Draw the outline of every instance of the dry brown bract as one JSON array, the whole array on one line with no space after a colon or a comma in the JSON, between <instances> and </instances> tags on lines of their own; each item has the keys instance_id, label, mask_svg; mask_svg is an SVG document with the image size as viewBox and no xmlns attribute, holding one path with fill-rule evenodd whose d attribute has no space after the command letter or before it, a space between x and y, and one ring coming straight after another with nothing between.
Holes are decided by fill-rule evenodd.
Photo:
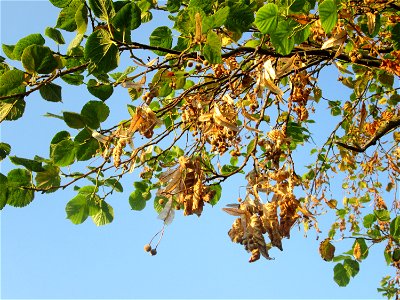
<instances>
[{"instance_id":1,"label":"dry brown bract","mask_svg":"<svg viewBox=\"0 0 400 300\"><path fill-rule=\"evenodd\" d=\"M208 202L214 197L214 191L203 184L204 176L199 159L196 158L192 160L189 158L183 156L179 158L179 165L177 168L169 170L161 174L159 178L162 183L167 185L158 191L158 195L164 196L168 198L172 198L176 200L180 206L184 208L184 215L190 215L195 214L200 216L203 210L204 202Z\"/></svg>"}]
</instances>

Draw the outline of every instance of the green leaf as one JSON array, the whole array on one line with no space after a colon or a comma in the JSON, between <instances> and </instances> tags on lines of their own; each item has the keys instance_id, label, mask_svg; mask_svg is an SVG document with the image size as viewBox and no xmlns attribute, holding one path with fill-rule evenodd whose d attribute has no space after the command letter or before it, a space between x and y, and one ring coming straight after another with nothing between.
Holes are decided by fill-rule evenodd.
<instances>
[{"instance_id":1,"label":"green leaf","mask_svg":"<svg viewBox=\"0 0 400 300\"><path fill-rule=\"evenodd\" d=\"M231 7L230 8L229 14L225 23L226 28L231 31L241 34L241 33L246 31L250 28L252 23L254 22L254 14L252 11L249 6L242 4L238 4Z\"/></svg>"},{"instance_id":2,"label":"green leaf","mask_svg":"<svg viewBox=\"0 0 400 300\"><path fill-rule=\"evenodd\" d=\"M115 12L112 0L89 0L89 5L96 17L97 17L105 21L107 21L112 18L115 14Z\"/></svg>"},{"instance_id":3,"label":"green leaf","mask_svg":"<svg viewBox=\"0 0 400 300\"><path fill-rule=\"evenodd\" d=\"M363 220L363 224L365 228L371 228L372 224L376 221L376 216L373 214L368 214L364 216Z\"/></svg>"},{"instance_id":4,"label":"green leaf","mask_svg":"<svg viewBox=\"0 0 400 300\"><path fill-rule=\"evenodd\" d=\"M87 218L89 215L89 208L87 200L85 196L81 194L79 194L76 196L71 200L67 203L66 208L67 218L74 224L80 224L84 222Z\"/></svg>"},{"instance_id":5,"label":"green leaf","mask_svg":"<svg viewBox=\"0 0 400 300\"><path fill-rule=\"evenodd\" d=\"M83 34L86 32L88 23L88 11L86 6L83 2L78 8L74 16L75 21L77 28L76 30L78 34Z\"/></svg>"},{"instance_id":6,"label":"green leaf","mask_svg":"<svg viewBox=\"0 0 400 300\"><path fill-rule=\"evenodd\" d=\"M202 9L206 14L210 13L212 9L212 7L214 0L190 0L189 7L194 7Z\"/></svg>"},{"instance_id":7,"label":"green leaf","mask_svg":"<svg viewBox=\"0 0 400 300\"><path fill-rule=\"evenodd\" d=\"M71 1L72 0L49 0L53 5L59 8L64 8L64 7L68 6Z\"/></svg>"},{"instance_id":8,"label":"green leaf","mask_svg":"<svg viewBox=\"0 0 400 300\"><path fill-rule=\"evenodd\" d=\"M39 172L38 171L35 178L36 182L36 186L39 188L44 189L49 189L45 192L47 193L51 193L56 191L58 189L51 189L49 188L61 186L60 185L61 183L61 179L59 173L60 169L58 167L51 165L46 165L43 167L45 171Z\"/></svg>"},{"instance_id":9,"label":"green leaf","mask_svg":"<svg viewBox=\"0 0 400 300\"><path fill-rule=\"evenodd\" d=\"M203 21L203 31L206 32L210 29L217 28L223 26L227 19L229 15L229 11L230 11L229 7L224 7L216 11L213 15L206 17Z\"/></svg>"},{"instance_id":10,"label":"green leaf","mask_svg":"<svg viewBox=\"0 0 400 300\"><path fill-rule=\"evenodd\" d=\"M7 184L8 180L6 176L0 173L0 210L2 210L5 206L7 203Z\"/></svg>"},{"instance_id":11,"label":"green leaf","mask_svg":"<svg viewBox=\"0 0 400 300\"><path fill-rule=\"evenodd\" d=\"M148 184L144 181L136 181L138 182L134 182L133 184L136 190L137 190L143 193L143 192L147 192L149 189L149 188Z\"/></svg>"},{"instance_id":12,"label":"green leaf","mask_svg":"<svg viewBox=\"0 0 400 300\"><path fill-rule=\"evenodd\" d=\"M134 3L133 2L125 5L119 10L115 16L112 21L112 24L117 28L124 31L125 29L129 30L133 30L137 28L141 25L141 11L139 7Z\"/></svg>"},{"instance_id":13,"label":"green leaf","mask_svg":"<svg viewBox=\"0 0 400 300\"><path fill-rule=\"evenodd\" d=\"M377 218L381 221L387 222L391 220L390 216L390 212L387 210L385 209L381 209L383 210L374 210L374 213Z\"/></svg>"},{"instance_id":14,"label":"green leaf","mask_svg":"<svg viewBox=\"0 0 400 300\"><path fill-rule=\"evenodd\" d=\"M98 82L94 79L90 79L87 84L87 88L90 93L96 97L104 101L106 100L112 95L113 91L113 86L109 84L102 84Z\"/></svg>"},{"instance_id":15,"label":"green leaf","mask_svg":"<svg viewBox=\"0 0 400 300\"><path fill-rule=\"evenodd\" d=\"M146 205L146 201L144 197L142 192L138 190L136 190L130 194L129 199L129 203L133 211L134 210L140 211L144 209Z\"/></svg>"},{"instance_id":16,"label":"green leaf","mask_svg":"<svg viewBox=\"0 0 400 300\"><path fill-rule=\"evenodd\" d=\"M172 13L177 12L180 10L181 2L181 0L168 0L166 6L168 11Z\"/></svg>"},{"instance_id":17,"label":"green leaf","mask_svg":"<svg viewBox=\"0 0 400 300\"><path fill-rule=\"evenodd\" d=\"M400 238L400 216L398 216L392 220L390 224L390 233L393 237Z\"/></svg>"},{"instance_id":18,"label":"green leaf","mask_svg":"<svg viewBox=\"0 0 400 300\"><path fill-rule=\"evenodd\" d=\"M123 187L121 183L117 179L113 178L110 178L104 181L104 183L105 185L110 187L114 189L114 191L119 192L123 192Z\"/></svg>"},{"instance_id":19,"label":"green leaf","mask_svg":"<svg viewBox=\"0 0 400 300\"><path fill-rule=\"evenodd\" d=\"M9 95L14 94L20 92L18 91L25 80L24 76L24 72L21 72L23 71L16 69L12 69L14 70L9 70L4 73L0 78L0 95Z\"/></svg>"},{"instance_id":20,"label":"green leaf","mask_svg":"<svg viewBox=\"0 0 400 300\"><path fill-rule=\"evenodd\" d=\"M71 2L60 11L55 27L61 29L71 32L75 31L77 29L77 25L75 19L75 15L78 9L82 4L82 0L72 0Z\"/></svg>"},{"instance_id":21,"label":"green leaf","mask_svg":"<svg viewBox=\"0 0 400 300\"><path fill-rule=\"evenodd\" d=\"M57 60L55 59L51 50L47 47L39 45L29 45L23 52L21 59L23 66L28 73L34 73L47 74L53 72L58 66Z\"/></svg>"},{"instance_id":22,"label":"green leaf","mask_svg":"<svg viewBox=\"0 0 400 300\"><path fill-rule=\"evenodd\" d=\"M254 149L256 145L255 143L255 139L251 140L249 144L247 146L246 154L249 155L250 155L250 154Z\"/></svg>"},{"instance_id":23,"label":"green leaf","mask_svg":"<svg viewBox=\"0 0 400 300\"><path fill-rule=\"evenodd\" d=\"M99 143L96 139L92 137L91 132L87 129L83 129L74 139L76 151L76 159L79 161L83 161L91 159L96 155L100 147Z\"/></svg>"},{"instance_id":24,"label":"green leaf","mask_svg":"<svg viewBox=\"0 0 400 300\"><path fill-rule=\"evenodd\" d=\"M25 169L13 169L8 173L7 178L7 187L8 185L7 194L7 204L16 207L23 207L31 203L34 198L34 191L24 188L32 187L31 178L31 172Z\"/></svg>"},{"instance_id":25,"label":"green leaf","mask_svg":"<svg viewBox=\"0 0 400 300\"><path fill-rule=\"evenodd\" d=\"M58 85L53 83L48 83L44 85L39 89L41 97L44 99L48 101L55 102L62 102L61 90L61 86Z\"/></svg>"},{"instance_id":26,"label":"green leaf","mask_svg":"<svg viewBox=\"0 0 400 300\"><path fill-rule=\"evenodd\" d=\"M74 112L63 112L63 117L66 124L70 127L75 129L79 129L85 127L85 123L84 119L82 115Z\"/></svg>"},{"instance_id":27,"label":"green leaf","mask_svg":"<svg viewBox=\"0 0 400 300\"><path fill-rule=\"evenodd\" d=\"M10 59L14 60L17 58L14 58L13 52L15 48L15 45L10 45L2 44L2 49L5 55Z\"/></svg>"},{"instance_id":28,"label":"green leaf","mask_svg":"<svg viewBox=\"0 0 400 300\"><path fill-rule=\"evenodd\" d=\"M100 123L105 121L108 118L110 111L107 105L104 103L100 101L88 101L84 106L81 111L81 117L82 115L84 121L87 125L89 127L93 129L98 129L96 128L100 127Z\"/></svg>"},{"instance_id":29,"label":"green leaf","mask_svg":"<svg viewBox=\"0 0 400 300\"><path fill-rule=\"evenodd\" d=\"M150 46L163 48L170 49L172 46L172 40L173 42L172 36L172 32L170 28L166 26L162 26L157 28L151 33L151 34L149 38L150 42ZM165 55L166 53L162 51L156 50L152 51L158 55Z\"/></svg>"},{"instance_id":30,"label":"green leaf","mask_svg":"<svg viewBox=\"0 0 400 300\"><path fill-rule=\"evenodd\" d=\"M290 8L289 6L290 11L295 12L300 12L303 8L306 3L306 0L295 0L290 6Z\"/></svg>"},{"instance_id":31,"label":"green leaf","mask_svg":"<svg viewBox=\"0 0 400 300\"><path fill-rule=\"evenodd\" d=\"M334 270L334 280L338 285L342 287L347 286L350 281L350 277L346 269L343 264L339 263L335 265ZM326 1L328 0L324 0Z\"/></svg>"},{"instance_id":32,"label":"green leaf","mask_svg":"<svg viewBox=\"0 0 400 300\"><path fill-rule=\"evenodd\" d=\"M95 72L102 72L106 73L118 67L119 61L119 57L118 48L111 39L110 34L106 30L100 29L92 33L88 38L85 46L85 50L84 55L86 60L90 60L95 66Z\"/></svg>"},{"instance_id":33,"label":"green leaf","mask_svg":"<svg viewBox=\"0 0 400 300\"><path fill-rule=\"evenodd\" d=\"M276 29L278 25L278 21L279 15L278 7L276 4L272 3L268 3L258 10L257 14L256 12L255 24L262 34L269 34L275 32Z\"/></svg>"},{"instance_id":34,"label":"green leaf","mask_svg":"<svg viewBox=\"0 0 400 300\"><path fill-rule=\"evenodd\" d=\"M283 20L281 21L280 21L277 28L276 28L275 32L271 33L271 42L275 48L275 49L278 53L283 55L287 55L293 50L295 42L293 34L294 27L297 26L295 21L291 20Z\"/></svg>"},{"instance_id":35,"label":"green leaf","mask_svg":"<svg viewBox=\"0 0 400 300\"><path fill-rule=\"evenodd\" d=\"M93 185L87 185L89 186L84 186L80 188L79 187L78 193L84 195L89 199L91 199L96 196L96 194L98 191L98 187Z\"/></svg>"},{"instance_id":36,"label":"green leaf","mask_svg":"<svg viewBox=\"0 0 400 300\"><path fill-rule=\"evenodd\" d=\"M80 74L66 74L62 76L61 75L61 79L67 83L71 85L75 85L78 86L82 84L83 84L84 76Z\"/></svg>"},{"instance_id":37,"label":"green leaf","mask_svg":"<svg viewBox=\"0 0 400 300\"><path fill-rule=\"evenodd\" d=\"M349 276L354 277L358 274L359 270L359 263L355 260L349 259L345 259L343 265L343 266L346 270Z\"/></svg>"},{"instance_id":38,"label":"green leaf","mask_svg":"<svg viewBox=\"0 0 400 300\"><path fill-rule=\"evenodd\" d=\"M16 165L21 165L25 167L27 169L31 171L38 172L44 171L44 169L42 166L41 162L29 159L17 157L18 156L11 156L9 157L11 162Z\"/></svg>"},{"instance_id":39,"label":"green leaf","mask_svg":"<svg viewBox=\"0 0 400 300\"><path fill-rule=\"evenodd\" d=\"M10 145L6 143L0 142L0 161L2 161L5 157L9 155L11 150L11 146Z\"/></svg>"},{"instance_id":40,"label":"green leaf","mask_svg":"<svg viewBox=\"0 0 400 300\"><path fill-rule=\"evenodd\" d=\"M102 226L108 224L112 222L114 218L114 212L112 206L107 203L103 200L101 203L99 212L96 214L91 216L93 221L96 225L97 226Z\"/></svg>"},{"instance_id":41,"label":"green leaf","mask_svg":"<svg viewBox=\"0 0 400 300\"><path fill-rule=\"evenodd\" d=\"M338 19L337 8L336 3L332 0L324 0L323 2L319 4L318 9L320 17L322 27L327 34L330 33L336 24Z\"/></svg>"},{"instance_id":42,"label":"green leaf","mask_svg":"<svg viewBox=\"0 0 400 300\"><path fill-rule=\"evenodd\" d=\"M216 185L213 185L209 186L210 190L214 191L215 193L214 197L211 199L210 204L214 206L215 205L218 203L221 197L222 192L222 188L220 184Z\"/></svg>"},{"instance_id":43,"label":"green leaf","mask_svg":"<svg viewBox=\"0 0 400 300\"><path fill-rule=\"evenodd\" d=\"M65 44L65 41L60 31L54 28L50 27L46 27L45 31L45 35L52 39L53 40L58 44Z\"/></svg>"},{"instance_id":44,"label":"green leaf","mask_svg":"<svg viewBox=\"0 0 400 300\"><path fill-rule=\"evenodd\" d=\"M222 45L221 40L217 33L210 31L207 35L207 40L205 45L203 49L203 54L206 60L207 60L212 64L217 64L221 62L222 61L221 50Z\"/></svg>"},{"instance_id":45,"label":"green leaf","mask_svg":"<svg viewBox=\"0 0 400 300\"><path fill-rule=\"evenodd\" d=\"M53 150L52 153L52 157L51 157L55 165L62 167L71 165L74 162L75 158L75 151L74 142L71 140L63 140L55 145Z\"/></svg>"},{"instance_id":46,"label":"green leaf","mask_svg":"<svg viewBox=\"0 0 400 300\"><path fill-rule=\"evenodd\" d=\"M400 50L400 23L397 23L395 26L394 25L390 31L391 35L391 39L393 43L393 46L395 50Z\"/></svg>"},{"instance_id":47,"label":"green leaf","mask_svg":"<svg viewBox=\"0 0 400 300\"><path fill-rule=\"evenodd\" d=\"M20 60L23 53L26 48L31 45L39 45L41 46L45 44L45 40L41 34L31 34L19 40L15 46L14 50L12 55L14 59L19 60Z\"/></svg>"},{"instance_id":48,"label":"green leaf","mask_svg":"<svg viewBox=\"0 0 400 300\"><path fill-rule=\"evenodd\" d=\"M22 99L13 100L9 102L4 101L0 102L0 123L4 120L10 120L10 121L19 119L23 114L25 110L25 108L26 102Z\"/></svg>"}]
</instances>

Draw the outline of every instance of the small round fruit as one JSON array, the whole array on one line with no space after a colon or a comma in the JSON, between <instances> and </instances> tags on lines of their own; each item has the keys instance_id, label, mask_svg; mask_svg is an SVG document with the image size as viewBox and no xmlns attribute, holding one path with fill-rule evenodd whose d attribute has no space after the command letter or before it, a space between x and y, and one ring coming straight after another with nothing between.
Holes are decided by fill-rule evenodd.
<instances>
[{"instance_id":1,"label":"small round fruit","mask_svg":"<svg viewBox=\"0 0 400 300\"><path fill-rule=\"evenodd\" d=\"M164 199L159 199L158 201L159 205L164 205L165 201Z\"/></svg>"},{"instance_id":2,"label":"small round fruit","mask_svg":"<svg viewBox=\"0 0 400 300\"><path fill-rule=\"evenodd\" d=\"M197 63L195 68L197 69L195 70L201 70L202 66L202 65L198 63L198 65Z\"/></svg>"},{"instance_id":3,"label":"small round fruit","mask_svg":"<svg viewBox=\"0 0 400 300\"><path fill-rule=\"evenodd\" d=\"M150 244L146 244L144 247L144 251L147 252L153 251L152 250L151 245Z\"/></svg>"},{"instance_id":4,"label":"small round fruit","mask_svg":"<svg viewBox=\"0 0 400 300\"><path fill-rule=\"evenodd\" d=\"M153 257L154 256L157 254L157 250L155 249L151 249L150 253Z\"/></svg>"},{"instance_id":5,"label":"small round fruit","mask_svg":"<svg viewBox=\"0 0 400 300\"><path fill-rule=\"evenodd\" d=\"M209 65L209 61L208 60L204 60L203 62L204 66L208 66Z\"/></svg>"},{"instance_id":6,"label":"small round fruit","mask_svg":"<svg viewBox=\"0 0 400 300\"><path fill-rule=\"evenodd\" d=\"M192 66L193 68L193 61L188 61L187 63L187 67L191 68Z\"/></svg>"}]
</instances>

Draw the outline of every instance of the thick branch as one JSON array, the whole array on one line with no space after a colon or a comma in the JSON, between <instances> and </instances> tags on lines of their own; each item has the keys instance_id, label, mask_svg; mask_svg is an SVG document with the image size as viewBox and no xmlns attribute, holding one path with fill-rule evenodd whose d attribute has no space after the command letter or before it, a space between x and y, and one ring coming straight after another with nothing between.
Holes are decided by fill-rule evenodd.
<instances>
[{"instance_id":1,"label":"thick branch","mask_svg":"<svg viewBox=\"0 0 400 300\"><path fill-rule=\"evenodd\" d=\"M354 145L348 145L341 142L336 142L336 144L346 149L361 153L361 152L365 152L369 147L376 144L378 140L388 133L391 130L400 126L400 116L398 116L386 122L379 128L374 136L368 140L368 142L362 147L361 147L357 145L353 146Z\"/></svg>"}]
</instances>

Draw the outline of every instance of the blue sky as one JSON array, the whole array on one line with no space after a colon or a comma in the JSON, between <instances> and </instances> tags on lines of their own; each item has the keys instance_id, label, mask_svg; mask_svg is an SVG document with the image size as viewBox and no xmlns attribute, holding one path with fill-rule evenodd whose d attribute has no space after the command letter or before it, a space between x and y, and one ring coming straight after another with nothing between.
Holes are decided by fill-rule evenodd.
<instances>
[{"instance_id":1,"label":"blue sky","mask_svg":"<svg viewBox=\"0 0 400 300\"><path fill-rule=\"evenodd\" d=\"M323 262L318 253L319 242L312 231L306 239L302 230L293 229L291 239L283 241L284 251L272 250L270 254L275 260L268 261L262 259L252 264L247 263L249 255L241 245L231 243L227 233L234 219L220 209L226 204L236 202L240 188L245 183L239 178L226 183L220 203L214 207L206 207L201 218L177 216L173 223L169 226L159 247L157 256L151 258L142 248L162 226L150 202L143 212L132 212L127 199L138 174L133 173L124 179L125 193L112 195L108 202L114 207L115 219L109 226L97 227L88 219L83 225L74 225L66 219L65 205L75 194L71 189L47 195L36 194L35 199L29 206L22 209L6 206L1 213L1 299L9 299L122 298L127 299L152 298L380 298L376 290L380 279L390 271L386 268L382 253L382 246L373 248L368 259L362 263L360 273L351 282L347 288L339 288L333 280L333 263ZM47 112L58 113L62 110L79 111L86 101L93 99L84 87L72 87L63 90L63 104L45 102L37 92L27 98L27 108L23 118L15 122L1 123L1 140L12 145L12 155L30 158L35 155L48 156L48 145L53 135L66 127L60 120L42 117ZM46 26L55 26L58 10L46 1L1 1L1 43L14 44L21 38L31 33L43 33ZM320 81L325 97L331 99L345 99L347 90L333 90L338 73L335 69L321 74ZM118 121L122 113L128 117L125 107L129 100L126 90L117 90L109 101L112 111L110 119ZM149 34L154 28L162 24L158 15L151 24L145 24L132 34L136 40L146 42ZM334 124L324 123L316 125L314 139L319 145L323 142L319 137L327 135ZM333 218L329 214L321 218L322 238L326 236L326 227ZM337 243L337 254L350 249L352 241ZM340 182L334 181L333 190L339 201L344 195L340 188ZM7 161L2 161L1 172L5 174L14 167ZM325 120L328 113L327 108L317 115L316 120ZM306 160L310 156L306 152L298 154L298 158ZM297 165L304 163L298 160Z\"/></svg>"}]
</instances>

